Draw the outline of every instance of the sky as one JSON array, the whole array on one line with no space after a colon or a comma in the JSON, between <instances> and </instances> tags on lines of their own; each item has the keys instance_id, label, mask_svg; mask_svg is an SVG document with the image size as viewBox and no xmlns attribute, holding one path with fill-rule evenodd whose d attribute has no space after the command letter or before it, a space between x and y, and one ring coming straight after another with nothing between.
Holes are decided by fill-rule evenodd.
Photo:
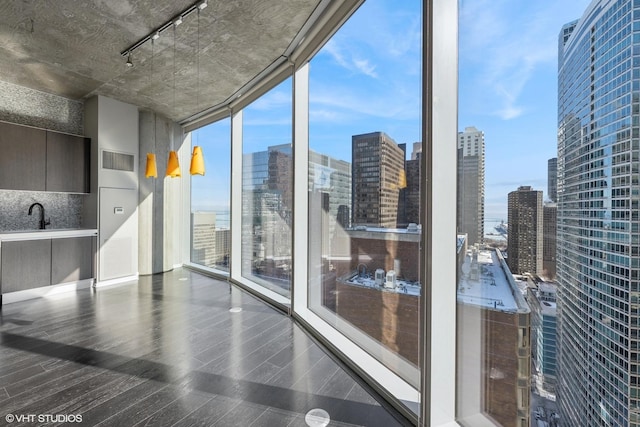
<instances>
[{"instance_id":1,"label":"sky","mask_svg":"<svg viewBox=\"0 0 640 427\"><path fill-rule=\"evenodd\" d=\"M459 131L473 125L485 133L485 219L507 219L507 194L522 185L528 185L547 194L547 161L557 154L557 37L562 25L580 17L589 4L589 0L459 0ZM421 44L421 0L367 0L310 62L310 123L309 128L311 149L351 162L351 135L382 130L399 143L407 143L408 149L421 138L420 108ZM243 153L265 150L268 146L291 142L292 79L288 79L245 109L243 132ZM204 146L208 175L193 178L194 194L200 194L201 209L228 203L229 151L229 127L228 122L203 128L194 139ZM215 154L207 156L208 145Z\"/></svg>"},{"instance_id":2,"label":"sky","mask_svg":"<svg viewBox=\"0 0 640 427\"><path fill-rule=\"evenodd\" d=\"M507 219L507 194L522 185L529 185L544 192L543 197L547 200L547 160L557 156L557 71L558 35L563 25L580 17L589 4L590 0L462 0L460 4L459 33L459 131L471 125L485 132L485 220Z\"/></svg>"}]
</instances>

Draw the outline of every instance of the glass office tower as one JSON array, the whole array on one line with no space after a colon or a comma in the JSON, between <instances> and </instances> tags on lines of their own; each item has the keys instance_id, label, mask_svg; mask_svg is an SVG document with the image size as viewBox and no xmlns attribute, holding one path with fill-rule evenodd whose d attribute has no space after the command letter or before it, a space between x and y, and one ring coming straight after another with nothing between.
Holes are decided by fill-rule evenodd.
<instances>
[{"instance_id":1,"label":"glass office tower","mask_svg":"<svg viewBox=\"0 0 640 427\"><path fill-rule=\"evenodd\" d=\"M564 26L559 37L558 110L558 232L557 275L560 287L558 301L559 309L558 400L564 426L640 425L638 402L638 330L638 293L640 270L640 241L638 200L640 194L639 129L640 121L640 2L629 0L594 0L580 19Z\"/></svg>"}]
</instances>

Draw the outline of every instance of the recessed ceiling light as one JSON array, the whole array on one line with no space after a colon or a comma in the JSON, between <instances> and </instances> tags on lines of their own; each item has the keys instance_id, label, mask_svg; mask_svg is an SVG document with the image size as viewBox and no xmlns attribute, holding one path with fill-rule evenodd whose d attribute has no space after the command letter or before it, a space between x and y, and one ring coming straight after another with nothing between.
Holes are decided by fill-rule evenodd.
<instances>
[{"instance_id":1,"label":"recessed ceiling light","mask_svg":"<svg viewBox=\"0 0 640 427\"><path fill-rule=\"evenodd\" d=\"M182 16L178 16L173 22L174 26L176 26L176 27L183 23L183 19Z\"/></svg>"},{"instance_id":2,"label":"recessed ceiling light","mask_svg":"<svg viewBox=\"0 0 640 427\"><path fill-rule=\"evenodd\" d=\"M154 40L157 40L160 36L160 35L159 31L157 31L150 37Z\"/></svg>"}]
</instances>

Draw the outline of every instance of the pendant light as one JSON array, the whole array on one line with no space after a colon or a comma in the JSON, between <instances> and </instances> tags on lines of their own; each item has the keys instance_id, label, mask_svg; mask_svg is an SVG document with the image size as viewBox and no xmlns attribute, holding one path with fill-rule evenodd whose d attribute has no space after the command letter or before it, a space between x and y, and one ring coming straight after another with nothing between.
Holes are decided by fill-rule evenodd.
<instances>
[{"instance_id":1,"label":"pendant light","mask_svg":"<svg viewBox=\"0 0 640 427\"><path fill-rule=\"evenodd\" d=\"M172 149L169 153L169 156L167 165L166 176L173 178L177 177L181 177L181 172L178 159L178 155L176 151ZM174 107L175 109L176 89L175 87L176 83L176 28L178 24L174 21L173 24L173 99ZM171 137L170 142L173 149L173 137Z\"/></svg>"},{"instance_id":2,"label":"pendant light","mask_svg":"<svg viewBox=\"0 0 640 427\"><path fill-rule=\"evenodd\" d=\"M190 174L193 175L199 174L205 176L205 169L204 160L201 147L199 146L194 146L190 166Z\"/></svg>"},{"instance_id":3,"label":"pendant light","mask_svg":"<svg viewBox=\"0 0 640 427\"><path fill-rule=\"evenodd\" d=\"M145 178L157 178L157 171L156 158L154 153L147 153L146 161L145 174ZM152 50L151 65L151 83L153 79L153 70L154 48L154 38L151 41ZM156 118L154 112L154 150L156 145Z\"/></svg>"},{"instance_id":4,"label":"pendant light","mask_svg":"<svg viewBox=\"0 0 640 427\"><path fill-rule=\"evenodd\" d=\"M197 145L193 147L192 156L190 166L190 174L194 175L198 174L204 176L205 174L205 165L201 147ZM197 103L197 109L199 110L200 77L199 52L199 43L200 39L199 28L200 11L206 7L206 1L202 3L205 7L198 7L197 14L197 36L196 55L197 77L197 93L196 97ZM198 140L199 138L199 131L198 133Z\"/></svg>"},{"instance_id":5,"label":"pendant light","mask_svg":"<svg viewBox=\"0 0 640 427\"><path fill-rule=\"evenodd\" d=\"M174 178L177 177L181 177L181 172L179 164L177 152L175 150L171 150L169 153L166 175L168 177Z\"/></svg>"},{"instance_id":6,"label":"pendant light","mask_svg":"<svg viewBox=\"0 0 640 427\"><path fill-rule=\"evenodd\" d=\"M155 154L151 153L147 153L146 165L145 172L145 177L147 178L154 177L152 178L157 178L157 172L156 159Z\"/></svg>"}]
</instances>

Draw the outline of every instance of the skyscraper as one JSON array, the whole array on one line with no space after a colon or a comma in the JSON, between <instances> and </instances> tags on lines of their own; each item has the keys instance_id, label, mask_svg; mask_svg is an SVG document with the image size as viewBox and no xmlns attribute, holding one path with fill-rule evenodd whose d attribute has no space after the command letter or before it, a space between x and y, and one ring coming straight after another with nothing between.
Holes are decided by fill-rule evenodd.
<instances>
[{"instance_id":1,"label":"skyscraper","mask_svg":"<svg viewBox=\"0 0 640 427\"><path fill-rule=\"evenodd\" d=\"M508 254L507 263L512 273L517 274L529 273L538 274L542 273L543 245L543 216L542 191L534 191L531 186L522 186L516 191L508 193L508 220L509 228L507 246Z\"/></svg>"},{"instance_id":2,"label":"skyscraper","mask_svg":"<svg viewBox=\"0 0 640 427\"><path fill-rule=\"evenodd\" d=\"M484 133L474 127L466 127L464 132L458 132L458 192L457 221L458 233L468 234L468 245L484 242L484 180L485 152Z\"/></svg>"},{"instance_id":3,"label":"skyscraper","mask_svg":"<svg viewBox=\"0 0 640 427\"><path fill-rule=\"evenodd\" d=\"M414 149L412 155L412 159L405 162L406 178L407 187L405 189L406 217L407 223L411 223L420 224L420 187L421 158L422 154L420 150L417 154Z\"/></svg>"},{"instance_id":4,"label":"skyscraper","mask_svg":"<svg viewBox=\"0 0 640 427\"><path fill-rule=\"evenodd\" d=\"M558 105L558 242L557 263L559 324L557 397L561 416L566 426L640 425L640 304L640 230L638 221L640 184L639 177L639 123L640 46L636 29L640 24L640 5L630 0L601 0L592 2L580 20L564 25L559 36Z\"/></svg>"},{"instance_id":5,"label":"skyscraper","mask_svg":"<svg viewBox=\"0 0 640 427\"><path fill-rule=\"evenodd\" d=\"M554 280L556 275L557 268L556 263L557 239L556 235L557 223L557 204L553 203L546 203L543 208L543 276L550 280Z\"/></svg>"},{"instance_id":6,"label":"skyscraper","mask_svg":"<svg viewBox=\"0 0 640 427\"><path fill-rule=\"evenodd\" d=\"M527 300L531 309L531 342L532 356L536 372L541 378L542 387L546 390L554 393L557 373L557 288L555 284L544 282L540 282L532 286L528 287L528 296Z\"/></svg>"},{"instance_id":7,"label":"skyscraper","mask_svg":"<svg viewBox=\"0 0 640 427\"><path fill-rule=\"evenodd\" d=\"M352 136L352 212L353 218L352 225L362 225L374 227L395 228L397 224L399 190L406 185L406 178L404 168L404 152L393 139L383 132L370 133Z\"/></svg>"},{"instance_id":8,"label":"skyscraper","mask_svg":"<svg viewBox=\"0 0 640 427\"><path fill-rule=\"evenodd\" d=\"M216 227L216 216L215 212L191 212L191 261L197 264L225 270L229 268L229 228L225 229Z\"/></svg>"},{"instance_id":9,"label":"skyscraper","mask_svg":"<svg viewBox=\"0 0 640 427\"><path fill-rule=\"evenodd\" d=\"M547 181L548 189L547 188L548 193L547 196L549 200L553 202L557 202L557 157L548 160L548 177Z\"/></svg>"},{"instance_id":10,"label":"skyscraper","mask_svg":"<svg viewBox=\"0 0 640 427\"><path fill-rule=\"evenodd\" d=\"M266 151L243 154L242 228L245 241L243 246L242 267L243 274L266 278L278 287L285 287L289 279L291 254L290 250L292 210L292 168L291 143L268 147Z\"/></svg>"}]
</instances>

